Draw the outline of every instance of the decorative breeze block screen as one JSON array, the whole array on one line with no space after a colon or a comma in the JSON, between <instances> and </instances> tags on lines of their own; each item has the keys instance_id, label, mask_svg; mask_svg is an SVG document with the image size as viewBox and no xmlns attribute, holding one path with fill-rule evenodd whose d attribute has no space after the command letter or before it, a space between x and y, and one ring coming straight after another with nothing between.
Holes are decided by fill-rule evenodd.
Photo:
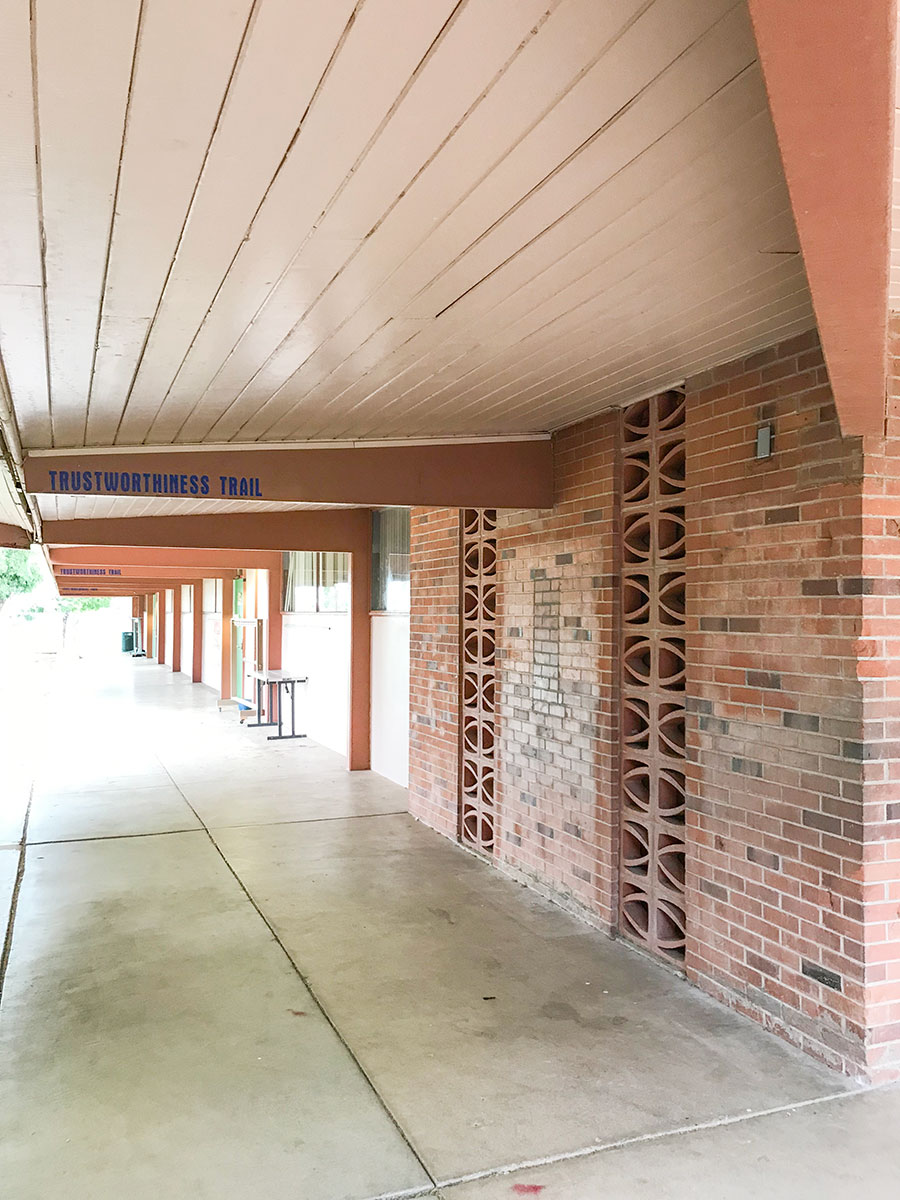
<instances>
[{"instance_id":1,"label":"decorative breeze block screen","mask_svg":"<svg viewBox=\"0 0 900 1200\"><path fill-rule=\"evenodd\" d=\"M460 841L485 854L493 854L495 827L495 761L496 729L495 725L497 566L496 509L462 509L461 513L460 594L461 624L460 719Z\"/></svg>"},{"instance_id":2,"label":"decorative breeze block screen","mask_svg":"<svg viewBox=\"0 0 900 1200\"><path fill-rule=\"evenodd\" d=\"M685 476L685 396L673 390L631 406L623 413L620 468L621 658L621 722L620 931L662 958L682 964L685 950L685 771L685 533L684 500Z\"/></svg>"}]
</instances>

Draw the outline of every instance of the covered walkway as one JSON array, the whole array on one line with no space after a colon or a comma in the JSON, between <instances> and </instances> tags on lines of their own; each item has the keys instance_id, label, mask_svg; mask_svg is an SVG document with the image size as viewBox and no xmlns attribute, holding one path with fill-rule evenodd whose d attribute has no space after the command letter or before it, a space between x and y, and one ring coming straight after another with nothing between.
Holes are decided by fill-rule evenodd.
<instances>
[{"instance_id":1,"label":"covered walkway","mask_svg":"<svg viewBox=\"0 0 900 1200\"><path fill-rule=\"evenodd\" d=\"M696 1194L699 1171L716 1170L716 1196L746 1196L747 1172L760 1172L759 1194L819 1197L845 1194L865 1161L871 1187L898 1188L900 1173L894 1142L900 1092L856 1092L853 1086L633 952L605 938L411 819L403 790L371 773L348 774L338 756L309 743L274 744L217 710L210 692L149 661L124 659L109 671L73 665L51 691L66 713L38 761L2 1005L0 1089L0 1180L10 1198L146 1198L299 1197L314 1200L432 1194L460 1200L539 1194L557 1200L599 1196L678 1197ZM11 892L21 852L7 828L0 856L4 900Z\"/></svg>"}]
</instances>

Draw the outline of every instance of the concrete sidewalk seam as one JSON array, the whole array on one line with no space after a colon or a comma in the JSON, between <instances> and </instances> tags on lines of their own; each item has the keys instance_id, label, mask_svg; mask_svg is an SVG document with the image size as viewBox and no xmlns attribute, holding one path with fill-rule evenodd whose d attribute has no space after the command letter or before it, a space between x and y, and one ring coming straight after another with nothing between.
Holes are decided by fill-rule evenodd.
<instances>
[{"instance_id":1,"label":"concrete sidewalk seam","mask_svg":"<svg viewBox=\"0 0 900 1200\"><path fill-rule=\"evenodd\" d=\"M396 816L410 816L404 809L390 812L380 813L368 813L348 814L343 816L290 819L264 822L251 822L236 824L210 825L209 829L218 830L245 829L267 828L276 826L336 822L350 820L365 820Z\"/></svg>"},{"instance_id":2,"label":"concrete sidewalk seam","mask_svg":"<svg viewBox=\"0 0 900 1200\"><path fill-rule=\"evenodd\" d=\"M365 1200L412 1200L417 1197L435 1197L440 1200L440 1196L434 1189L433 1185L430 1183L417 1187L383 1193L365 1198Z\"/></svg>"},{"instance_id":3,"label":"concrete sidewalk seam","mask_svg":"<svg viewBox=\"0 0 900 1200\"><path fill-rule=\"evenodd\" d=\"M405 1130L368 1073L359 1060L305 974L279 937L275 929L227 858L211 831L191 804L162 759L155 755L189 809L201 825L213 847L282 952L331 1029L368 1085L371 1091L429 1182L419 1190L384 1194L384 1200L392 1200L396 1197L426 1195L438 1186L437 1181Z\"/></svg>"},{"instance_id":4,"label":"concrete sidewalk seam","mask_svg":"<svg viewBox=\"0 0 900 1200\"><path fill-rule=\"evenodd\" d=\"M103 841L112 841L150 837L168 836L187 833L204 833L203 827L197 826L183 829L151 831L140 833L117 834L54 839L28 842L26 846L37 847Z\"/></svg>"},{"instance_id":5,"label":"concrete sidewalk seam","mask_svg":"<svg viewBox=\"0 0 900 1200\"><path fill-rule=\"evenodd\" d=\"M446 1188L512 1174L522 1171L595 1156L605 1152L628 1147L746 1123L762 1118L834 1101L844 1100L899 1086L894 1084L887 1084L876 1087L863 1087L826 1094L821 1096L743 1114L716 1118L708 1121L620 1139L604 1143L487 1169L437 1181L437 1188Z\"/></svg>"},{"instance_id":6,"label":"concrete sidewalk seam","mask_svg":"<svg viewBox=\"0 0 900 1200\"><path fill-rule=\"evenodd\" d=\"M32 782L23 822L22 834L19 843L19 855L16 874L10 899L10 906L0 961L0 1004L2 999L7 970L11 954L18 903L26 866L27 834L33 797L34 783Z\"/></svg>"}]
</instances>

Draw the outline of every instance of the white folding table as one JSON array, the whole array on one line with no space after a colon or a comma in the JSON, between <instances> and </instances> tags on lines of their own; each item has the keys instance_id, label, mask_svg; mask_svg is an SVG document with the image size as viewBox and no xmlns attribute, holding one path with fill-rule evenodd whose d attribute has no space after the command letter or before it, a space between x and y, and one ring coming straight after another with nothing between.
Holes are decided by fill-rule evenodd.
<instances>
[{"instance_id":1,"label":"white folding table","mask_svg":"<svg viewBox=\"0 0 900 1200\"><path fill-rule=\"evenodd\" d=\"M278 727L278 733L267 736L269 740L282 740L306 738L307 734L296 732L295 721L295 689L297 684L306 684L309 677L304 677L282 670L265 670L251 672L256 680L257 698L257 720L246 724L251 727ZM291 733L283 733L283 720L282 689L290 694L291 712ZM262 720L262 697L264 688L267 689L267 720ZM272 719L273 711L277 711L277 720Z\"/></svg>"}]
</instances>

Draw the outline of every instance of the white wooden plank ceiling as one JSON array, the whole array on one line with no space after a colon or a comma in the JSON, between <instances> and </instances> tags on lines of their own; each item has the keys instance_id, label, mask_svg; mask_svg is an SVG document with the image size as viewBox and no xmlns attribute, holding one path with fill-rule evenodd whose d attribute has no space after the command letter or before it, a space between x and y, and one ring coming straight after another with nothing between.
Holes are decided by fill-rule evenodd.
<instances>
[{"instance_id":1,"label":"white wooden plank ceiling","mask_svg":"<svg viewBox=\"0 0 900 1200\"><path fill-rule=\"evenodd\" d=\"M814 320L745 3L727 0L235 0L32 0L0 0L0 347L24 444L29 448L515 433L553 429L809 327Z\"/></svg>"}]
</instances>

